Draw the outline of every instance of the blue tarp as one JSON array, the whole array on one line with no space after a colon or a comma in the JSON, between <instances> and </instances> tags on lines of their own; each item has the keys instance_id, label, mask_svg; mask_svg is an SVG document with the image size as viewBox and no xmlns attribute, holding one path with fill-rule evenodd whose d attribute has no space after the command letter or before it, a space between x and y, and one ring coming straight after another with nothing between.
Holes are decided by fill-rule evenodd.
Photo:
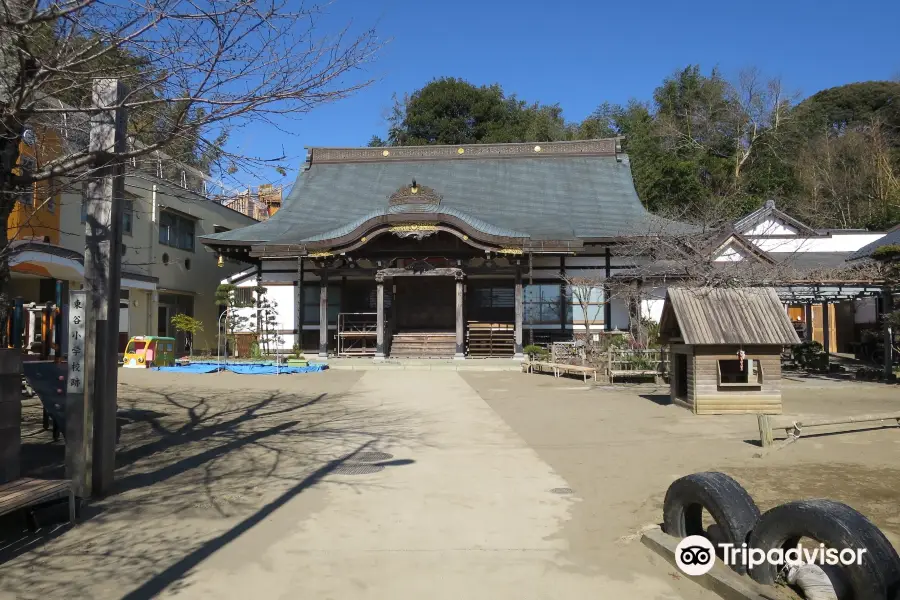
<instances>
[{"instance_id":1,"label":"blue tarp","mask_svg":"<svg viewBox=\"0 0 900 600\"><path fill-rule=\"evenodd\" d=\"M328 366L321 364L313 364L303 367L283 366L277 367L272 363L257 364L247 363L234 363L222 364L201 362L203 363L194 362L189 364L171 367L156 367L155 370L167 372L192 373L211 373L226 370L238 374L257 374L262 375L306 373L323 371Z\"/></svg>"}]
</instances>

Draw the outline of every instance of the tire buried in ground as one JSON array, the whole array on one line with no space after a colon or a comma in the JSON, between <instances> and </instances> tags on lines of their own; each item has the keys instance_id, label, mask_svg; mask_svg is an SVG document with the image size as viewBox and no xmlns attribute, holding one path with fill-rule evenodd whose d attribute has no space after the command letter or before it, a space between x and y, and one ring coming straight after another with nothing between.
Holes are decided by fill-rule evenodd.
<instances>
[{"instance_id":1,"label":"tire buried in ground","mask_svg":"<svg viewBox=\"0 0 900 600\"><path fill-rule=\"evenodd\" d=\"M865 550L861 564L842 565L840 569L852 591L854 600L878 600L889 597L889 591L893 591L900 581L900 560L896 551L881 531L863 515L847 505L830 500L819 499L792 502L773 508L762 515L750 535L749 547L766 551L778 548L789 549L797 546L801 538L810 538L824 544L827 548ZM751 568L750 574L753 579L762 584L774 584L780 567L766 563Z\"/></svg>"},{"instance_id":2,"label":"tire buried in ground","mask_svg":"<svg viewBox=\"0 0 900 600\"><path fill-rule=\"evenodd\" d=\"M750 532L760 516L760 512L754 501L743 487L728 475L718 472L702 472L685 476L672 483L667 491L664 502L664 530L667 534L681 538L693 535L704 535L702 517L704 508L712 517L718 526L716 535L723 541L739 546L746 541ZM746 573L746 568L742 565L732 565L732 569L739 573Z\"/></svg>"}]
</instances>

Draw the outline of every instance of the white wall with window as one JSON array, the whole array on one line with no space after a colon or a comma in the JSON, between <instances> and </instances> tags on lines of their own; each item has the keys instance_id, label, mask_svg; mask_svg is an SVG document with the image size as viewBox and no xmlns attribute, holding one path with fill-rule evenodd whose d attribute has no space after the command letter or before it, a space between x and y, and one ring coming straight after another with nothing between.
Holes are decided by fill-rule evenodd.
<instances>
[{"instance_id":1,"label":"white wall with window","mask_svg":"<svg viewBox=\"0 0 900 600\"><path fill-rule=\"evenodd\" d=\"M167 246L193 252L195 249L196 238L195 240L195 218L174 213L168 210L161 210L159 218L159 243L164 246Z\"/></svg>"}]
</instances>

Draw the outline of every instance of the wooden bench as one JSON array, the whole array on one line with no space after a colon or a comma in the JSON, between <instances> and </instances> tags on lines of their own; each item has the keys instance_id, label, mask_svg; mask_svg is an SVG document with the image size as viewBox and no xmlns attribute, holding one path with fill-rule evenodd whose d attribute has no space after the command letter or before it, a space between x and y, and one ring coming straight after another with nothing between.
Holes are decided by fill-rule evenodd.
<instances>
[{"instance_id":1,"label":"wooden bench","mask_svg":"<svg viewBox=\"0 0 900 600\"><path fill-rule=\"evenodd\" d=\"M652 376L658 383L659 377L659 371L655 369L648 369L644 370L609 370L609 379L610 383L614 383L615 377L647 377Z\"/></svg>"},{"instance_id":2,"label":"wooden bench","mask_svg":"<svg viewBox=\"0 0 900 600\"><path fill-rule=\"evenodd\" d=\"M544 372L553 373L555 377L559 377L563 374L572 374L581 375L586 383L589 375L593 377L594 381L597 381L597 370L595 367L547 362L534 361L523 363L523 372L540 373Z\"/></svg>"},{"instance_id":3,"label":"wooden bench","mask_svg":"<svg viewBox=\"0 0 900 600\"><path fill-rule=\"evenodd\" d=\"M9 483L0 485L0 516L18 510L56 502L67 499L69 506L69 516L70 522L74 523L76 519L76 499L70 481L66 480L48 480L28 478L21 478Z\"/></svg>"}]
</instances>

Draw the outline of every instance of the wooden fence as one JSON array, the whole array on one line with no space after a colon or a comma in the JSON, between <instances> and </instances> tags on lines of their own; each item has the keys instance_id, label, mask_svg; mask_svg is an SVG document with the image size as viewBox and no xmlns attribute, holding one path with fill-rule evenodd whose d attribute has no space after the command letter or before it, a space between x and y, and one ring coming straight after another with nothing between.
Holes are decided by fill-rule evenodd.
<instances>
[{"instance_id":1,"label":"wooden fence","mask_svg":"<svg viewBox=\"0 0 900 600\"><path fill-rule=\"evenodd\" d=\"M600 374L605 373L607 381L611 382L618 378L654 377L658 381L669 374L669 356L665 349L652 349L608 348L604 353L575 342L554 342L551 347L550 364L590 366L596 368Z\"/></svg>"},{"instance_id":2,"label":"wooden fence","mask_svg":"<svg viewBox=\"0 0 900 600\"><path fill-rule=\"evenodd\" d=\"M616 377L623 378L652 376L659 380L669 373L669 357L665 349L648 349L610 348L606 354L607 370L610 382L614 381Z\"/></svg>"}]
</instances>

